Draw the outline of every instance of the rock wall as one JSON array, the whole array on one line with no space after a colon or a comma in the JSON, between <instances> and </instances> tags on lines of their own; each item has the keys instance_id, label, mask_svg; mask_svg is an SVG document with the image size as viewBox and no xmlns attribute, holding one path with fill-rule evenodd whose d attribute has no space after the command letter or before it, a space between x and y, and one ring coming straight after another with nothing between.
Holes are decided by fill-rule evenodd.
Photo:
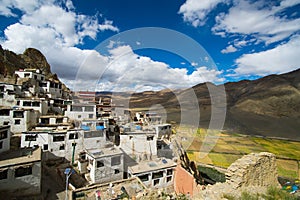
<instances>
[{"instance_id":1,"label":"rock wall","mask_svg":"<svg viewBox=\"0 0 300 200\"><path fill-rule=\"evenodd\" d=\"M259 153L252 153L243 157L235 162L227 169L226 178L226 182L234 188L246 187L251 186L269 186L275 184L279 184L277 178L278 176L277 171L276 158L274 154L265 152Z\"/></svg>"},{"instance_id":2,"label":"rock wall","mask_svg":"<svg viewBox=\"0 0 300 200\"><path fill-rule=\"evenodd\" d=\"M276 158L274 154L265 152L259 153L253 153L246 155L239 159L230 166L227 170L225 183L218 183L214 185L207 186L205 190L200 191L199 194L194 196L194 199L209 199L214 200L223 199L224 194L229 194L232 196L239 197L244 190L251 193L265 193L269 186L279 186L277 171Z\"/></svg>"}]
</instances>

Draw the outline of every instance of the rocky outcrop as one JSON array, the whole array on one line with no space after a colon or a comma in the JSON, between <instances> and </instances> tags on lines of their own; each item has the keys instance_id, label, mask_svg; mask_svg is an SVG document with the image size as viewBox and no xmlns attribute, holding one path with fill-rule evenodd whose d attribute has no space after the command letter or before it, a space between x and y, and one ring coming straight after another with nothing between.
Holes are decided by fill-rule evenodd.
<instances>
[{"instance_id":1,"label":"rocky outcrop","mask_svg":"<svg viewBox=\"0 0 300 200\"><path fill-rule=\"evenodd\" d=\"M227 170L225 183L218 183L214 185L209 186L204 190L200 191L198 195L195 196L196 199L210 199L214 200L223 199L224 195L229 194L232 196L239 197L243 191L255 194L258 193L265 193L268 187L272 186L279 187L277 172L276 162L276 158L274 154L265 152L259 153L253 153L244 156L240 159L233 163Z\"/></svg>"},{"instance_id":2,"label":"rocky outcrop","mask_svg":"<svg viewBox=\"0 0 300 200\"><path fill-rule=\"evenodd\" d=\"M258 153L252 153L243 157L235 162L227 169L226 178L226 183L230 184L234 188L238 188L252 186L262 186L260 187L269 186L277 183L279 184L277 179L278 175L277 173L276 158L274 154L265 152Z\"/></svg>"}]
</instances>

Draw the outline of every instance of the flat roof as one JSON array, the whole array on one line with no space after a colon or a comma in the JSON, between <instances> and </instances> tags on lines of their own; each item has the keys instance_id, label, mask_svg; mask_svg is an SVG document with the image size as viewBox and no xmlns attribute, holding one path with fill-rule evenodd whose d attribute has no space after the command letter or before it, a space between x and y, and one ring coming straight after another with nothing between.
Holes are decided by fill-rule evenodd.
<instances>
[{"instance_id":1,"label":"flat roof","mask_svg":"<svg viewBox=\"0 0 300 200\"><path fill-rule=\"evenodd\" d=\"M121 189L123 187L124 187L128 194L130 198L134 196L136 196L140 193L142 193L146 192L146 186L136 177L132 177L132 178L115 181L110 183L100 184L95 184L91 186L76 189L73 193L75 197L78 196L86 198L91 197L91 199L95 199L95 195L96 193L100 193L101 199L116 199L118 195L120 195L123 193ZM111 189L115 192L112 195L109 191ZM83 198L78 198L81 199Z\"/></svg>"},{"instance_id":2,"label":"flat roof","mask_svg":"<svg viewBox=\"0 0 300 200\"><path fill-rule=\"evenodd\" d=\"M17 165L30 163L38 161L41 161L41 152L42 152L40 147L36 148L24 148L16 150L4 152L0 154L0 167L5 167Z\"/></svg>"},{"instance_id":3,"label":"flat roof","mask_svg":"<svg viewBox=\"0 0 300 200\"><path fill-rule=\"evenodd\" d=\"M97 158L110 156L122 154L124 153L119 149L121 148L114 146L110 146L112 147L104 148L98 149L100 148L94 149L90 149L86 150L88 154L94 158Z\"/></svg>"},{"instance_id":4,"label":"flat roof","mask_svg":"<svg viewBox=\"0 0 300 200\"><path fill-rule=\"evenodd\" d=\"M156 160L148 161L144 161L140 162L136 165L127 168L134 174L138 174L146 172L155 171L162 169L174 167L178 166L177 165L177 163L170 159L164 158L157 158Z\"/></svg>"}]
</instances>

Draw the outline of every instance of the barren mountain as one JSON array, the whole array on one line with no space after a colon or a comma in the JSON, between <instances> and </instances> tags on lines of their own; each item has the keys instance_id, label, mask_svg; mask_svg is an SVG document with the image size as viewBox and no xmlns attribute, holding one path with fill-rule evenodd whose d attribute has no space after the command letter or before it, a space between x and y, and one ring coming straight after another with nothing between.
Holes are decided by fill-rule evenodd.
<instances>
[{"instance_id":1,"label":"barren mountain","mask_svg":"<svg viewBox=\"0 0 300 200\"><path fill-rule=\"evenodd\" d=\"M229 82L224 85L226 93L227 111L224 129L229 132L236 132L246 134L287 138L300 140L300 69L288 73L279 75L271 75L252 81L246 80L235 82ZM148 92L134 94L131 98L131 108L144 108L146 109L154 104L160 104L168 111L168 121L173 120L180 123L180 104L176 98L187 90L174 92L170 91ZM197 96L200 112L200 121L199 123L201 127L208 127L211 116L211 100L209 91L207 86L213 87L217 89L222 86L216 86L211 83L203 83L192 87Z\"/></svg>"}]
</instances>

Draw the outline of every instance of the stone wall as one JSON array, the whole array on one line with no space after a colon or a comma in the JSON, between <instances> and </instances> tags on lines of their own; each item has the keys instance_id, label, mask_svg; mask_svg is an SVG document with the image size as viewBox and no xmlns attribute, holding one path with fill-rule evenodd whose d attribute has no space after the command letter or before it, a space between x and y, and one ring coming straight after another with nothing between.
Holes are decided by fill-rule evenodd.
<instances>
[{"instance_id":1,"label":"stone wall","mask_svg":"<svg viewBox=\"0 0 300 200\"><path fill-rule=\"evenodd\" d=\"M259 153L253 153L246 155L239 159L230 166L227 170L225 183L218 183L214 185L209 185L206 189L201 191L193 197L196 199L212 199L214 200L223 199L224 194L228 194L232 196L239 197L244 190L251 193L265 193L269 186L279 186L276 162L276 158L274 154L265 152Z\"/></svg>"}]
</instances>

